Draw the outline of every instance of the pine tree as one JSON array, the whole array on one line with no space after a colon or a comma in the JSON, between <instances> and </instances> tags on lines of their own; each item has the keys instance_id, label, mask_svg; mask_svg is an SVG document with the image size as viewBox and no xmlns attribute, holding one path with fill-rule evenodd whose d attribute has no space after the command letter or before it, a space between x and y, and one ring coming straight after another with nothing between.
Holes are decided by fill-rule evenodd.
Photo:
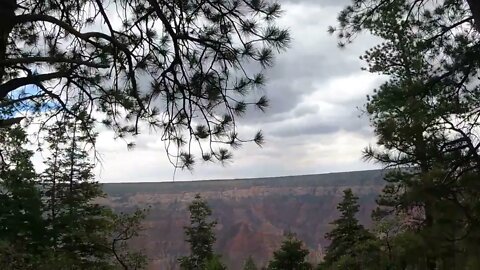
<instances>
[{"instance_id":1,"label":"pine tree","mask_svg":"<svg viewBox=\"0 0 480 270\"><path fill-rule=\"evenodd\" d=\"M50 127L49 137L45 139L51 154L45 161L46 170L41 174L43 197L45 201L43 210L46 214L47 234L50 238L44 245L50 247L53 260L73 265L79 269L111 269L120 265L127 270L133 264L136 270L145 266L145 261L137 252L125 253L126 246L121 246L125 241L135 237L139 228L138 224L144 216L141 210L130 215L116 214L110 209L95 202L97 198L104 196L100 184L94 180L93 167L88 152L84 149L88 144L85 123L72 118L65 118ZM131 258L132 253L136 255L138 259Z\"/></svg>"},{"instance_id":2,"label":"pine tree","mask_svg":"<svg viewBox=\"0 0 480 270\"><path fill-rule=\"evenodd\" d=\"M331 242L327 249L323 264L323 267L335 267L338 265L342 265L345 267L350 267L347 269L362 269L360 264L362 253L365 248L372 248L365 245L369 245L372 238L371 234L358 222L356 215L359 209L358 198L353 193L351 189L345 189L343 199L338 205L337 208L340 213L340 217L331 224L335 226L326 236ZM344 269L340 267L339 269Z\"/></svg>"},{"instance_id":3,"label":"pine tree","mask_svg":"<svg viewBox=\"0 0 480 270\"><path fill-rule=\"evenodd\" d=\"M181 269L188 270L203 270L208 264L212 267L217 267L219 262L218 256L214 253L213 248L216 238L214 230L217 223L215 220L211 220L211 216L212 212L205 200L201 198L200 194L197 194L192 202L188 207L190 214L190 226L185 227L186 240L190 246L190 254L179 259Z\"/></svg>"},{"instance_id":4,"label":"pine tree","mask_svg":"<svg viewBox=\"0 0 480 270\"><path fill-rule=\"evenodd\" d=\"M3 147L0 151L0 188L1 192L0 197L0 269L32 269L40 262L42 255L46 255L44 244L47 241L45 229L45 223L42 216L42 205L41 194L36 185L36 174L32 163L30 159L34 153L22 147L28 142L26 133L18 126L12 126L12 127L0 129L0 143Z\"/></svg>"},{"instance_id":5,"label":"pine tree","mask_svg":"<svg viewBox=\"0 0 480 270\"><path fill-rule=\"evenodd\" d=\"M67 259L74 265L80 269L95 268L104 268L110 265L111 252L109 245L110 230L113 214L109 209L94 203L95 199L103 195L100 185L92 180L94 176L92 171L93 166L89 161L89 154L83 149L86 140L79 123L73 119L65 119L50 127L49 137L45 140L49 143L49 149L52 154L45 162L46 169L42 174L42 188L45 195L45 209L48 233L51 238L50 244L53 251L53 256L63 260Z\"/></svg>"},{"instance_id":6,"label":"pine tree","mask_svg":"<svg viewBox=\"0 0 480 270\"><path fill-rule=\"evenodd\" d=\"M478 198L480 191L477 179L480 175L480 143L478 139L479 121L478 75L480 70L478 5L471 1L456 0L452 1L355 1L339 14L339 27L329 29L337 33L342 45L350 43L359 31L367 31L382 39L382 43L368 50L362 57L368 64L366 69L371 72L387 75L389 79L380 86L368 100L366 110L376 134L378 147L368 147L365 152L365 157L395 169L386 176L387 186L378 200L379 208L376 214L379 218L393 215L409 217L409 227L405 238L412 239L411 235L418 237L414 245L404 246L413 249L403 254L416 254L416 260L405 260L415 264L406 266L424 269L465 269L467 261L478 261L477 248L471 243L478 242L480 229L478 220L480 216Z\"/></svg>"},{"instance_id":7,"label":"pine tree","mask_svg":"<svg viewBox=\"0 0 480 270\"><path fill-rule=\"evenodd\" d=\"M306 257L307 257L309 253L308 249L304 248L303 242L295 237L295 235L289 233L286 236L281 245L280 249L274 252L273 259L269 262L268 267L269 270L305 270L312 269L311 264L306 261Z\"/></svg>"},{"instance_id":8,"label":"pine tree","mask_svg":"<svg viewBox=\"0 0 480 270\"><path fill-rule=\"evenodd\" d=\"M146 266L145 256L128 248L126 243L138 234L144 214L141 210L129 215L119 215L114 213L107 207L96 204L94 200L103 195L100 185L93 181L92 166L89 162L87 153L82 149L83 141L81 130L77 133L72 131L75 127L75 122L71 119L51 128L50 138L46 140L52 155L45 161L46 169L39 176L35 171L31 159L33 153L23 147L28 144L27 136L21 127L15 126L0 129L0 142L4 148L1 152L0 185L0 201L0 269L66 269L116 269L120 266L124 269L141 269Z\"/></svg>"}]
</instances>

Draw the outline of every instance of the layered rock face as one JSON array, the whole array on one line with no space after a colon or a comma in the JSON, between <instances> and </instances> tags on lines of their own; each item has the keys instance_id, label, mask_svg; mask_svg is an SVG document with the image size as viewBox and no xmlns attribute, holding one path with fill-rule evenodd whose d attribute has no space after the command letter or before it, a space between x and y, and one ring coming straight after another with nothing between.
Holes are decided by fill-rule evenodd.
<instances>
[{"instance_id":1,"label":"layered rock face","mask_svg":"<svg viewBox=\"0 0 480 270\"><path fill-rule=\"evenodd\" d=\"M384 185L382 171L363 171L354 172L267 178L178 182L104 184L104 188L109 196L105 203L121 211L127 211L136 207L152 207L145 223L145 231L135 244L145 250L151 260L149 269L178 269L177 257L188 254L188 245L184 242L183 227L189 223L187 206L198 192L207 200L213 211L213 217L218 219L216 251L221 254L224 262L233 270L240 269L248 256L252 256L258 266L266 265L274 250L278 248L286 232L293 232L302 240L311 251L310 261L318 262L323 255L324 249L328 244L323 235L331 229L330 222L339 216L335 206L341 199L344 189L351 188L360 199L360 210L358 218L366 226L370 226L370 214L375 205L374 201Z\"/></svg>"}]
</instances>

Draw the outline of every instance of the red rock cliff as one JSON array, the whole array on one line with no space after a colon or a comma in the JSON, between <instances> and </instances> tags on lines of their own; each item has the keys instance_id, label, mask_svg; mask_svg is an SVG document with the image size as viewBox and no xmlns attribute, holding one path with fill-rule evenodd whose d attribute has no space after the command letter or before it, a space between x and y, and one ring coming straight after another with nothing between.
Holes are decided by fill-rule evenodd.
<instances>
[{"instance_id":1,"label":"red rock cliff","mask_svg":"<svg viewBox=\"0 0 480 270\"><path fill-rule=\"evenodd\" d=\"M105 184L105 190L109 195L107 203L117 209L125 210L135 207L151 206L151 210L145 224L146 229L135 244L145 249L151 260L150 269L178 269L177 258L188 253L188 247L184 241L183 226L188 225L188 215L186 207L196 193L200 193L208 202L213 211L213 216L218 220L216 249L231 270L242 269L243 262L248 256L252 256L258 265L266 265L273 251L278 248L285 232L289 231L297 234L311 251L310 261L318 262L323 254L323 248L329 244L324 238L324 234L331 229L329 223L337 217L336 205L340 201L344 188L351 188L360 199L360 209L359 218L362 223L369 225L371 211L375 206L374 199L383 187L382 171L364 171L358 172L237 180L224 180L166 183L147 183Z\"/></svg>"}]
</instances>

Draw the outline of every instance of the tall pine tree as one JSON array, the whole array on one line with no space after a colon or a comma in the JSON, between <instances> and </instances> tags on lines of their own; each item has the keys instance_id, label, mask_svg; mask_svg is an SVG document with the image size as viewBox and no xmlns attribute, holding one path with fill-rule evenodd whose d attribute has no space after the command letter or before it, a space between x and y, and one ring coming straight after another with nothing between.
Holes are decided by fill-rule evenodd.
<instances>
[{"instance_id":1,"label":"tall pine tree","mask_svg":"<svg viewBox=\"0 0 480 270\"><path fill-rule=\"evenodd\" d=\"M45 209L48 234L51 238L49 242L54 256L68 261L80 269L95 268L104 268L112 264L110 260L112 255L109 242L112 217L113 212L93 201L103 195L100 185L92 180L94 176L92 171L93 166L89 161L89 154L84 149L87 139L80 122L72 118L66 118L49 127L50 132L46 139L51 155L45 162L46 169L41 175L45 204Z\"/></svg>"},{"instance_id":2,"label":"tall pine tree","mask_svg":"<svg viewBox=\"0 0 480 270\"><path fill-rule=\"evenodd\" d=\"M358 198L353 193L351 189L344 190L343 200L338 204L337 208L340 213L340 217L331 223L334 227L326 236L331 242L326 251L326 253L322 267L328 269L364 269L365 253L371 253L369 249L375 249L372 245L373 236L358 222L356 215L359 210ZM364 250L369 250L368 252Z\"/></svg>"},{"instance_id":3,"label":"tall pine tree","mask_svg":"<svg viewBox=\"0 0 480 270\"><path fill-rule=\"evenodd\" d=\"M197 194L194 199L188 207L190 214L190 226L185 227L186 240L190 246L190 255L182 257L179 260L181 269L186 270L203 270L208 266L216 269L224 267L220 261L218 255L214 253L213 246L216 240L216 238L214 230L217 223L216 221L211 219L212 212L206 201L201 198L200 194Z\"/></svg>"},{"instance_id":4,"label":"tall pine tree","mask_svg":"<svg viewBox=\"0 0 480 270\"><path fill-rule=\"evenodd\" d=\"M64 119L57 125L50 127L51 133L47 139L50 155L45 162L46 169L40 175L35 172L31 159L33 153L23 147L29 144L27 136L21 127L15 126L0 129L0 141L7 151L1 151L0 186L0 263L1 269L86 269L140 269L147 265L144 256L128 249L126 243L138 234L144 214L141 210L129 215L114 214L110 208L95 203L95 199L104 195L99 184L93 180L92 165L89 161L87 152L83 150L84 142L82 129L75 126L78 122L73 119Z\"/></svg>"},{"instance_id":5,"label":"tall pine tree","mask_svg":"<svg viewBox=\"0 0 480 270\"><path fill-rule=\"evenodd\" d=\"M479 106L480 102L478 77L480 70L478 6L474 1L457 0L447 1L368 1L354 1L340 13L338 29L331 28L332 33L336 31L342 44L350 43L359 31L367 31L382 39L382 43L368 50L362 58L368 63L368 71L385 75L389 78L369 97L366 109L378 139L378 148L370 147L365 152L366 157L396 170L387 176L387 186L378 201L379 205L378 217L391 215L408 216L411 225L405 235L414 235L420 238L417 245L408 245L413 249L402 253L423 256L411 261L410 267L425 269L464 269L470 265L478 265L478 246L480 227L479 201L480 187L477 181L480 175ZM429 252L416 252L422 249Z\"/></svg>"},{"instance_id":6,"label":"tall pine tree","mask_svg":"<svg viewBox=\"0 0 480 270\"><path fill-rule=\"evenodd\" d=\"M31 162L32 152L24 148L24 145L28 144L27 135L20 126L13 126L12 127L0 129L0 143L3 147L0 151L0 264L0 269L46 269L37 266L44 261L48 254L48 249L44 245L48 240L45 228L47 223L43 220L42 197L41 193L37 186L37 175Z\"/></svg>"}]
</instances>

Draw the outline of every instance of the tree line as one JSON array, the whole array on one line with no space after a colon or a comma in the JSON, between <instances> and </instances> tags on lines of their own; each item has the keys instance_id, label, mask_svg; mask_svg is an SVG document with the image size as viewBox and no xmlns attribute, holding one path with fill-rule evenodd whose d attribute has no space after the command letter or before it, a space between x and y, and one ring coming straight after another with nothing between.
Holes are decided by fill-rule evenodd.
<instances>
[{"instance_id":1,"label":"tree line","mask_svg":"<svg viewBox=\"0 0 480 270\"><path fill-rule=\"evenodd\" d=\"M374 219L373 225L369 230L360 224L356 216L359 210L358 197L349 189L344 189L343 194L343 200L336 206L340 216L330 223L333 229L324 235L330 242L320 263L315 264L308 261L309 250L295 234L287 232L279 248L273 252L272 257L265 266L258 266L251 256L246 259L242 269L249 270L340 270L348 269L357 270L388 270L427 269L429 257L433 255L442 256L437 259L438 269L478 269L480 260L477 256L461 257L461 261L456 262L456 268L451 268L452 264L447 263L456 259L453 254L435 253L436 249L425 241L423 233L417 226L411 216L400 216L378 219L375 210L372 215ZM224 270L228 269L222 261L222 256L214 251L216 221L212 217L212 212L206 201L198 193L188 208L190 213L190 226L185 227L186 240L190 248L190 254L178 259L180 270Z\"/></svg>"}]
</instances>

